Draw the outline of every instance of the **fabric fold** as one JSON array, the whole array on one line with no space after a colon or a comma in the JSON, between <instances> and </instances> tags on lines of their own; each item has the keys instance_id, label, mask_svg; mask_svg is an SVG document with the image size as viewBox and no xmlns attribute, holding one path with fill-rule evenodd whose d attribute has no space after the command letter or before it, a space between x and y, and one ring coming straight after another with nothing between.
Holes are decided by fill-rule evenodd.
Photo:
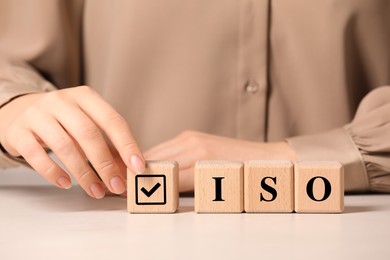
<instances>
[{"instance_id":1,"label":"fabric fold","mask_svg":"<svg viewBox=\"0 0 390 260\"><path fill-rule=\"evenodd\" d=\"M318 134L299 136L285 139L288 142L296 152L299 161L338 161L343 164L345 172L345 192L365 192L369 190L369 185L366 171L361 154L344 128L334 129L334 130Z\"/></svg>"},{"instance_id":2,"label":"fabric fold","mask_svg":"<svg viewBox=\"0 0 390 260\"><path fill-rule=\"evenodd\" d=\"M353 121L344 127L353 140L361 154L367 171L370 187L370 191L377 192L390 192L390 86L376 89L368 94L362 101Z\"/></svg>"}]
</instances>

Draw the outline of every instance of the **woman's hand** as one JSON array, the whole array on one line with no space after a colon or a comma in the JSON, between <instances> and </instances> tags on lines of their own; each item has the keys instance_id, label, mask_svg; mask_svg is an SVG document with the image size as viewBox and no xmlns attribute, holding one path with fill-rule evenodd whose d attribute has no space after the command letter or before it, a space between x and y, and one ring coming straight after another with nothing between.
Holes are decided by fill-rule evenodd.
<instances>
[{"instance_id":1,"label":"woman's hand","mask_svg":"<svg viewBox=\"0 0 390 260\"><path fill-rule=\"evenodd\" d=\"M50 148L87 193L93 198L102 198L105 194L104 183L112 193L120 194L125 192L126 166L136 172L144 172L144 160L141 152L125 120L90 87L82 86L72 88L43 93L25 95L17 98L0 109L0 141L6 151L13 156L21 156L39 173L50 182L59 187L67 189L71 187L70 177L49 157L44 148ZM102 180L102 182L88 164L88 160L92 165ZM108 142L102 132L109 138Z\"/></svg>"},{"instance_id":2,"label":"woman's hand","mask_svg":"<svg viewBox=\"0 0 390 260\"><path fill-rule=\"evenodd\" d=\"M256 142L252 142L241 140L228 138L191 131L186 131L178 136L151 149L143 154L149 160L175 160L179 162L180 178L180 192L193 190L194 186L193 173L195 163L199 160L240 160L242 161L254 159L269 160L289 160L296 161L296 156L294 150L285 142L264 143Z\"/></svg>"}]
</instances>

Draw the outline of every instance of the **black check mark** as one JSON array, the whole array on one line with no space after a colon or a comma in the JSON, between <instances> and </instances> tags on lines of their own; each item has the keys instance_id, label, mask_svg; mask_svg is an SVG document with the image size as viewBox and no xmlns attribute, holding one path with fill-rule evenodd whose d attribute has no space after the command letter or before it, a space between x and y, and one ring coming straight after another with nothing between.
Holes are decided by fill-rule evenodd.
<instances>
[{"instance_id":1,"label":"black check mark","mask_svg":"<svg viewBox=\"0 0 390 260\"><path fill-rule=\"evenodd\" d=\"M161 185L162 184L158 183L154 185L152 189L148 191L143 187L142 186L141 190L147 197L150 197Z\"/></svg>"}]
</instances>

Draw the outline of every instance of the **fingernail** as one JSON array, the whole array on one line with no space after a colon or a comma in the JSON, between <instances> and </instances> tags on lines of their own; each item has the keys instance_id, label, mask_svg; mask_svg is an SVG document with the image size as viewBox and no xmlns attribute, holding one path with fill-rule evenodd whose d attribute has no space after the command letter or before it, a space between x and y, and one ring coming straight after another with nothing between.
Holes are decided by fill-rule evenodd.
<instances>
[{"instance_id":1,"label":"fingernail","mask_svg":"<svg viewBox=\"0 0 390 260\"><path fill-rule=\"evenodd\" d=\"M61 187L65 189L69 189L73 186L72 185L69 179L65 177L61 176L63 177L58 178L57 180L57 184Z\"/></svg>"},{"instance_id":2,"label":"fingernail","mask_svg":"<svg viewBox=\"0 0 390 260\"><path fill-rule=\"evenodd\" d=\"M143 161L142 161L138 155L132 155L130 159L130 162L132 167L136 174L140 174L144 172L145 170L145 165Z\"/></svg>"},{"instance_id":3,"label":"fingernail","mask_svg":"<svg viewBox=\"0 0 390 260\"><path fill-rule=\"evenodd\" d=\"M124 182L122 180L119 176L115 176L110 180L110 184L115 193L120 194L122 194L125 190Z\"/></svg>"},{"instance_id":4,"label":"fingernail","mask_svg":"<svg viewBox=\"0 0 390 260\"><path fill-rule=\"evenodd\" d=\"M90 189L93 195L96 199L100 199L104 197L105 196L105 192L102 186L98 183L93 183L90 187Z\"/></svg>"}]
</instances>

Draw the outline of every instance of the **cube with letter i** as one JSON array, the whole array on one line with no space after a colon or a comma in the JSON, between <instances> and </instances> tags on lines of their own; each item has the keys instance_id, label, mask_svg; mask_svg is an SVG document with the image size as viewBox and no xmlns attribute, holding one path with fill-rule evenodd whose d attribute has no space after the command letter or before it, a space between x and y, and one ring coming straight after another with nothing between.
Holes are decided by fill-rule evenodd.
<instances>
[{"instance_id":1,"label":"cube with letter i","mask_svg":"<svg viewBox=\"0 0 390 260\"><path fill-rule=\"evenodd\" d=\"M320 161L318 162L304 162L296 163L294 175L295 181L295 211L301 213L341 213L344 209L344 176L343 167L340 162L332 161Z\"/></svg>"},{"instance_id":2,"label":"cube with letter i","mask_svg":"<svg viewBox=\"0 0 390 260\"><path fill-rule=\"evenodd\" d=\"M195 211L199 213L242 213L244 208L243 187L243 166L242 162L232 161L198 161L195 166L194 172L195 184Z\"/></svg>"}]
</instances>

